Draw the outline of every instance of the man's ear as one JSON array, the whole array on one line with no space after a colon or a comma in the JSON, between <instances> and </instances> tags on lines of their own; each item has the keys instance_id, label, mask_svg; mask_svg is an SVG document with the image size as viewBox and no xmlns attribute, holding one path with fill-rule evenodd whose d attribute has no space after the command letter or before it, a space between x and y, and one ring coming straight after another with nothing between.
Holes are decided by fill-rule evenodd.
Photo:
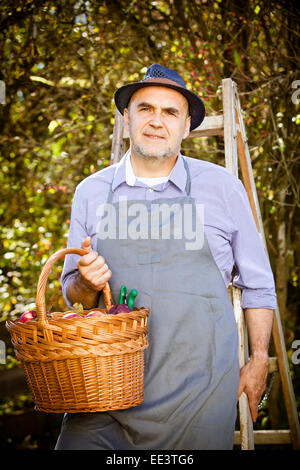
<instances>
[{"instance_id":1,"label":"man's ear","mask_svg":"<svg viewBox=\"0 0 300 470\"><path fill-rule=\"evenodd\" d=\"M124 108L123 114L124 118L124 126L128 133L129 131L129 112L128 108Z\"/></svg>"},{"instance_id":2,"label":"man's ear","mask_svg":"<svg viewBox=\"0 0 300 470\"><path fill-rule=\"evenodd\" d=\"M188 116L186 120L185 127L185 131L183 137L184 140L190 133L191 117L192 116Z\"/></svg>"}]
</instances>

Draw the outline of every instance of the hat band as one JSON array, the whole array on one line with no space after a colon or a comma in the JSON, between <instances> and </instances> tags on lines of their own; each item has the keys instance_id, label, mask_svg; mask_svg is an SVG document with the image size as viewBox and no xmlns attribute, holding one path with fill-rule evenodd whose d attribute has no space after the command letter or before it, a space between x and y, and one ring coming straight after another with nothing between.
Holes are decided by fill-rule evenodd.
<instances>
[{"instance_id":1,"label":"hat band","mask_svg":"<svg viewBox=\"0 0 300 470\"><path fill-rule=\"evenodd\" d=\"M159 83L173 85L174 87L174 85L179 87L184 88L181 84L172 80L170 80L166 78L160 77L162 78L151 78L142 80L142 82L148 82Z\"/></svg>"}]
</instances>

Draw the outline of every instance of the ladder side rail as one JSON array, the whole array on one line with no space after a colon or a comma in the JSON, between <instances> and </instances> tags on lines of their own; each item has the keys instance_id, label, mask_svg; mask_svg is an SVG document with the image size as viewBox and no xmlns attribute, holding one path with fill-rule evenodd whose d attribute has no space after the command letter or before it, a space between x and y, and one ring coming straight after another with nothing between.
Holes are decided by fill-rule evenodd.
<instances>
[{"instance_id":1,"label":"ladder side rail","mask_svg":"<svg viewBox=\"0 0 300 470\"><path fill-rule=\"evenodd\" d=\"M125 142L123 137L124 131L124 121L123 117L116 107L114 118L114 124L112 137L112 141L110 161L111 165L118 163L121 159L125 152Z\"/></svg>"},{"instance_id":2,"label":"ladder side rail","mask_svg":"<svg viewBox=\"0 0 300 470\"><path fill-rule=\"evenodd\" d=\"M239 359L239 364L240 368L246 364L248 359L248 347L247 330L244 318L241 299L241 290L233 286L232 287L232 298L233 308L238 329L239 347L238 353ZM243 392L240 397L239 402L240 433L240 444L242 450L254 450L253 424L248 402L248 398L245 392Z\"/></svg>"},{"instance_id":3,"label":"ladder side rail","mask_svg":"<svg viewBox=\"0 0 300 470\"><path fill-rule=\"evenodd\" d=\"M235 115L234 90L232 79L222 79L223 105L224 135L225 166L229 171L238 178L238 163L237 140L237 131ZM233 299L233 309L236 320L239 337L239 365L241 369L248 360L248 337L244 313L241 307L241 291L233 286L232 291L234 294ZM250 450L254 449L253 424L250 412L249 404L247 395L243 392L240 397L238 405L239 409L241 448L243 450Z\"/></svg>"},{"instance_id":4,"label":"ladder side rail","mask_svg":"<svg viewBox=\"0 0 300 470\"><path fill-rule=\"evenodd\" d=\"M242 173L243 180L250 204L257 228L259 232L263 242L266 253L267 252L265 236L256 187L252 169L251 159L249 151L248 142L244 125L239 97L238 94L235 82L233 86L234 87L235 115L237 130L237 135L238 157Z\"/></svg>"},{"instance_id":5,"label":"ladder side rail","mask_svg":"<svg viewBox=\"0 0 300 470\"><path fill-rule=\"evenodd\" d=\"M224 140L225 162L225 166L233 175L238 176L238 161L236 139L237 135L236 128L235 112L234 107L234 96L232 80L230 79L223 79L222 82L223 111L224 127Z\"/></svg>"}]
</instances>

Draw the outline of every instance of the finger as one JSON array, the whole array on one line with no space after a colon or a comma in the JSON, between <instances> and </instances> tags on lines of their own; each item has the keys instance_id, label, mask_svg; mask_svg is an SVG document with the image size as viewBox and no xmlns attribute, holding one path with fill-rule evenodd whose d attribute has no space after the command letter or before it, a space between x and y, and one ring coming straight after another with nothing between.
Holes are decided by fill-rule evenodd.
<instances>
[{"instance_id":1,"label":"finger","mask_svg":"<svg viewBox=\"0 0 300 470\"><path fill-rule=\"evenodd\" d=\"M99 277L97 284L97 288L100 290L102 290L107 282L109 281L112 275L112 272L108 269L103 275Z\"/></svg>"},{"instance_id":2,"label":"finger","mask_svg":"<svg viewBox=\"0 0 300 470\"><path fill-rule=\"evenodd\" d=\"M82 276L83 277L90 282L95 283L99 279L105 274L106 274L109 269L106 263L103 265L102 261L97 258L95 261L88 265L78 265L78 267L79 271Z\"/></svg>"},{"instance_id":3,"label":"finger","mask_svg":"<svg viewBox=\"0 0 300 470\"><path fill-rule=\"evenodd\" d=\"M255 422L258 416L258 407L260 400L261 394L256 391L255 392L249 393L247 393L249 406L251 415L253 422Z\"/></svg>"},{"instance_id":4,"label":"finger","mask_svg":"<svg viewBox=\"0 0 300 470\"><path fill-rule=\"evenodd\" d=\"M240 378L238 390L238 400L245 389L245 380L244 382L243 377L241 374Z\"/></svg>"},{"instance_id":5,"label":"finger","mask_svg":"<svg viewBox=\"0 0 300 470\"><path fill-rule=\"evenodd\" d=\"M88 263L91 259L91 261L88 265L84 265L86 270L87 268L89 272L93 274L94 273L98 275L100 274L100 275L106 271L107 271L108 267L106 263L104 258L97 255L94 259L93 257L95 252L93 252L84 256L88 257L86 261L84 258L84 262L87 261Z\"/></svg>"},{"instance_id":6,"label":"finger","mask_svg":"<svg viewBox=\"0 0 300 470\"><path fill-rule=\"evenodd\" d=\"M98 256L97 252L93 251L92 251L87 254L82 256L81 257L78 263L78 269L79 267L80 266L86 266L90 265L97 260Z\"/></svg>"},{"instance_id":7,"label":"finger","mask_svg":"<svg viewBox=\"0 0 300 470\"><path fill-rule=\"evenodd\" d=\"M91 237L89 236L87 237L86 237L84 241L82 243L82 249L84 249L88 251L92 251L91 241Z\"/></svg>"},{"instance_id":8,"label":"finger","mask_svg":"<svg viewBox=\"0 0 300 470\"><path fill-rule=\"evenodd\" d=\"M103 257L97 256L97 258L90 264L89 269L93 272L97 273L99 276L108 270L108 266L105 262L105 260Z\"/></svg>"},{"instance_id":9,"label":"finger","mask_svg":"<svg viewBox=\"0 0 300 470\"><path fill-rule=\"evenodd\" d=\"M250 414L251 412L252 421L255 422L257 418L258 414L258 404L255 400L255 402L250 402L249 400Z\"/></svg>"},{"instance_id":10,"label":"finger","mask_svg":"<svg viewBox=\"0 0 300 470\"><path fill-rule=\"evenodd\" d=\"M100 277L98 273L87 273L85 277L84 278L91 288L95 290L102 290L104 286L108 281L111 277L112 274L110 270L107 270L104 274L100 275Z\"/></svg>"}]
</instances>

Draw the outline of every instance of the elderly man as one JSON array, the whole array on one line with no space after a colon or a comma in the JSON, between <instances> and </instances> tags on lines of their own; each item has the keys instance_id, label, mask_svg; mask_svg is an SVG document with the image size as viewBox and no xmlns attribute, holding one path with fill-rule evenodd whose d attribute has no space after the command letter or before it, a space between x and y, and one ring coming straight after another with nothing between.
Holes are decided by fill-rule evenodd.
<instances>
[{"instance_id":1,"label":"elderly man","mask_svg":"<svg viewBox=\"0 0 300 470\"><path fill-rule=\"evenodd\" d=\"M252 216L246 193L240 180L218 165L184 156L180 153L181 141L204 120L205 109L201 99L186 88L185 81L174 71L154 63L148 70L143 81L122 86L115 94L115 103L121 113L130 136L130 148L121 161L83 180L76 189L72 209L68 246L85 248L90 252L82 257L67 255L62 278L64 295L69 306L80 301L86 309L101 305L103 287L108 280L115 299L122 285L139 290L135 305L149 307L149 348L145 352L144 403L126 410L99 413L65 414L56 449L114 449L118 450L159 449L232 449L238 396L244 391L248 395L253 421L257 416L257 407L266 383L268 363L268 348L276 299L273 276ZM235 267L234 284L242 289L242 300L249 333L251 353L249 362L239 371L237 327L227 289Z\"/></svg>"}]
</instances>

